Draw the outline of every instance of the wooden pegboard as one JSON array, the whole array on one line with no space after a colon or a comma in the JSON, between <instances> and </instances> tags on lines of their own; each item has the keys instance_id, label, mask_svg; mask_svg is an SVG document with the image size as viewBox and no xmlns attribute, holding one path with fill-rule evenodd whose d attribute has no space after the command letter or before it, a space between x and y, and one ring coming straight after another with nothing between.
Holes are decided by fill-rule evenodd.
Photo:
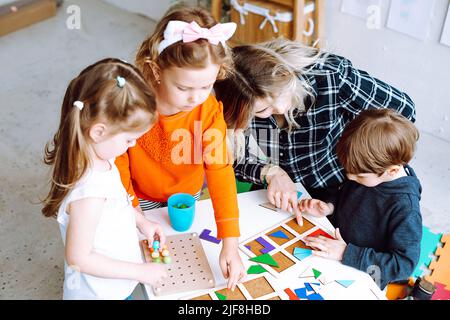
<instances>
[{"instance_id":1,"label":"wooden pegboard","mask_svg":"<svg viewBox=\"0 0 450 320\"><path fill-rule=\"evenodd\" d=\"M197 233L185 233L166 237L166 244L173 262L166 265L168 277L157 285L153 287L154 295L159 296L204 289L214 288L215 284L214 277L202 245L200 241ZM146 240L141 240L141 247L143 251L144 257L147 262L152 262L151 254Z\"/></svg>"}]
</instances>

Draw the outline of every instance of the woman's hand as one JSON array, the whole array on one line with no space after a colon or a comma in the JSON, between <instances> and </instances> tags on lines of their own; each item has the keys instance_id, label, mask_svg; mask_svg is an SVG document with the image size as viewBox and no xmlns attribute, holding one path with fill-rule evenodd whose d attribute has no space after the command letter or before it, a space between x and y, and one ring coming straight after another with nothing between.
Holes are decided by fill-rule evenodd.
<instances>
[{"instance_id":1,"label":"woman's hand","mask_svg":"<svg viewBox=\"0 0 450 320\"><path fill-rule=\"evenodd\" d=\"M223 244L219 259L219 262L224 278L228 279L227 288L233 291L236 287L237 283L244 279L246 272L238 251L238 238L223 238Z\"/></svg>"},{"instance_id":2,"label":"woman's hand","mask_svg":"<svg viewBox=\"0 0 450 320\"><path fill-rule=\"evenodd\" d=\"M299 225L301 222L301 213L298 208L298 198L297 189L295 184L284 170L279 167L271 167L266 175L266 180L268 184L267 196L269 201L278 208L294 214L300 217Z\"/></svg>"},{"instance_id":3,"label":"woman's hand","mask_svg":"<svg viewBox=\"0 0 450 320\"><path fill-rule=\"evenodd\" d=\"M305 237L305 244L308 246L318 249L319 250L312 251L314 255L333 260L342 261L343 257L347 244L343 239L340 233L339 229L336 229L335 234L336 240L327 238L322 236L316 237Z\"/></svg>"}]
</instances>

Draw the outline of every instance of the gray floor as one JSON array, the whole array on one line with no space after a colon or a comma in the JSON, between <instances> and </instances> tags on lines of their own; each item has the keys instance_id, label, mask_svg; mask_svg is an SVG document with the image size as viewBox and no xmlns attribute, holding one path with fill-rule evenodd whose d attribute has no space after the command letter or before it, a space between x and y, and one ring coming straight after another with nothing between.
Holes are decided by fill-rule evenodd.
<instances>
[{"instance_id":1,"label":"gray floor","mask_svg":"<svg viewBox=\"0 0 450 320\"><path fill-rule=\"evenodd\" d=\"M136 48L154 26L153 22L143 17L123 11L100 1L67 1L55 17L9 35L0 38L0 67L2 79L0 89L0 280L0 299L60 299L63 276L63 247L55 220L44 218L40 213L39 199L43 197L48 188L45 183L48 173L42 161L44 145L52 137L57 125L61 101L68 81L87 65L101 58L111 56L132 61ZM436 232L450 232L450 210L447 204L450 194L450 143L435 138L423 132L413 165L423 184L423 207L424 223ZM76 2L81 8L82 30L68 30L65 23L67 18L65 7Z\"/></svg>"}]
</instances>

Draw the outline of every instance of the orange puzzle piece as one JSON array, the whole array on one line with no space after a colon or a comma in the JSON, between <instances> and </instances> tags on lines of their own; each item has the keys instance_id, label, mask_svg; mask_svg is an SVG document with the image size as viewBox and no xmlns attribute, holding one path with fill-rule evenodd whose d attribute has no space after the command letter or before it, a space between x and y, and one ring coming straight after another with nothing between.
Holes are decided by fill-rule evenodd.
<instances>
[{"instance_id":1,"label":"orange puzzle piece","mask_svg":"<svg viewBox=\"0 0 450 320\"><path fill-rule=\"evenodd\" d=\"M431 271L431 274L426 276L425 279L433 283L440 283L446 286L446 290L450 290L450 234L442 236L441 240L442 246L437 248L435 254L437 259L431 262L428 269Z\"/></svg>"}]
</instances>

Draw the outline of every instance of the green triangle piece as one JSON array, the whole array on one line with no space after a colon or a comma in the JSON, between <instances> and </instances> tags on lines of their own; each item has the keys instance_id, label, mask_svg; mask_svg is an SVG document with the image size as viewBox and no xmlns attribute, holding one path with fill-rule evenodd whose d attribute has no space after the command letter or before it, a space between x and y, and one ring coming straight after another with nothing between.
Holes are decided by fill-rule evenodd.
<instances>
[{"instance_id":1,"label":"green triangle piece","mask_svg":"<svg viewBox=\"0 0 450 320\"><path fill-rule=\"evenodd\" d=\"M250 259L248 260L252 261L265 264L276 267L279 267L278 263L274 260L270 254L262 254L264 255L257 256Z\"/></svg>"},{"instance_id":2,"label":"green triangle piece","mask_svg":"<svg viewBox=\"0 0 450 320\"><path fill-rule=\"evenodd\" d=\"M322 273L319 271L313 268L312 270L315 278L317 279Z\"/></svg>"},{"instance_id":3,"label":"green triangle piece","mask_svg":"<svg viewBox=\"0 0 450 320\"><path fill-rule=\"evenodd\" d=\"M242 193L249 192L251 189L253 185L252 183L249 183L236 180L236 183L237 193Z\"/></svg>"},{"instance_id":4,"label":"green triangle piece","mask_svg":"<svg viewBox=\"0 0 450 320\"><path fill-rule=\"evenodd\" d=\"M253 265L247 270L247 274L260 274L268 271L262 266L260 265Z\"/></svg>"},{"instance_id":5,"label":"green triangle piece","mask_svg":"<svg viewBox=\"0 0 450 320\"><path fill-rule=\"evenodd\" d=\"M221 294L217 292L215 292L215 293L219 300L227 300L227 297L226 296Z\"/></svg>"}]
</instances>

